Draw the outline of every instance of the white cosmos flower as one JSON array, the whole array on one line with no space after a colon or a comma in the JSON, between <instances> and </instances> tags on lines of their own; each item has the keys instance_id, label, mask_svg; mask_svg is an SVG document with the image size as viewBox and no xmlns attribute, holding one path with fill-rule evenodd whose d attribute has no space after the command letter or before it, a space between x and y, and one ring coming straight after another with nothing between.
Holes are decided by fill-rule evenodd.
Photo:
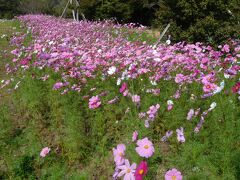
<instances>
[{"instance_id":1,"label":"white cosmos flower","mask_svg":"<svg viewBox=\"0 0 240 180\"><path fill-rule=\"evenodd\" d=\"M150 83L154 86L158 85L157 84L156 81L152 81L151 79Z\"/></svg>"},{"instance_id":2,"label":"white cosmos flower","mask_svg":"<svg viewBox=\"0 0 240 180\"><path fill-rule=\"evenodd\" d=\"M168 39L166 42L167 45L170 45L171 43L172 42Z\"/></svg>"},{"instance_id":3,"label":"white cosmos flower","mask_svg":"<svg viewBox=\"0 0 240 180\"><path fill-rule=\"evenodd\" d=\"M159 62L162 60L159 58L154 58L154 61Z\"/></svg>"},{"instance_id":4,"label":"white cosmos flower","mask_svg":"<svg viewBox=\"0 0 240 180\"><path fill-rule=\"evenodd\" d=\"M118 87L121 83L121 78L118 78L117 81L117 82Z\"/></svg>"},{"instance_id":5,"label":"white cosmos flower","mask_svg":"<svg viewBox=\"0 0 240 180\"><path fill-rule=\"evenodd\" d=\"M172 100L168 100L167 103L167 105L173 105L174 104Z\"/></svg>"},{"instance_id":6,"label":"white cosmos flower","mask_svg":"<svg viewBox=\"0 0 240 180\"><path fill-rule=\"evenodd\" d=\"M230 75L225 73L224 72L224 77L227 79L231 78L230 77Z\"/></svg>"},{"instance_id":7,"label":"white cosmos flower","mask_svg":"<svg viewBox=\"0 0 240 180\"><path fill-rule=\"evenodd\" d=\"M111 67L107 70L109 71L107 71L109 75L113 75L116 71L116 67L114 66Z\"/></svg>"},{"instance_id":8,"label":"white cosmos flower","mask_svg":"<svg viewBox=\"0 0 240 180\"><path fill-rule=\"evenodd\" d=\"M225 85L225 82L223 80L220 84L220 86L215 89L217 90L214 90L213 94L214 92L214 94L218 93L222 91Z\"/></svg>"},{"instance_id":9,"label":"white cosmos flower","mask_svg":"<svg viewBox=\"0 0 240 180\"><path fill-rule=\"evenodd\" d=\"M214 109L217 105L216 102L213 102L210 106L210 110L209 108L210 111Z\"/></svg>"}]
</instances>

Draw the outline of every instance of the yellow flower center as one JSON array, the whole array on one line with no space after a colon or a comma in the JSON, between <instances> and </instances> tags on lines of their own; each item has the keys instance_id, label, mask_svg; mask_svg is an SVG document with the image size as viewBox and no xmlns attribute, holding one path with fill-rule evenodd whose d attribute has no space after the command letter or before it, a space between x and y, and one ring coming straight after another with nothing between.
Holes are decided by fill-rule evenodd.
<instances>
[{"instance_id":1,"label":"yellow flower center","mask_svg":"<svg viewBox=\"0 0 240 180\"><path fill-rule=\"evenodd\" d=\"M145 145L144 148L147 149L150 147L147 145Z\"/></svg>"},{"instance_id":2,"label":"yellow flower center","mask_svg":"<svg viewBox=\"0 0 240 180\"><path fill-rule=\"evenodd\" d=\"M176 180L178 178L175 176L176 175L172 176L172 180Z\"/></svg>"},{"instance_id":3,"label":"yellow flower center","mask_svg":"<svg viewBox=\"0 0 240 180\"><path fill-rule=\"evenodd\" d=\"M139 173L141 176L144 172L144 170L142 168L140 171L139 169Z\"/></svg>"},{"instance_id":4,"label":"yellow flower center","mask_svg":"<svg viewBox=\"0 0 240 180\"><path fill-rule=\"evenodd\" d=\"M127 169L127 173L130 173L132 171L129 169Z\"/></svg>"},{"instance_id":5,"label":"yellow flower center","mask_svg":"<svg viewBox=\"0 0 240 180\"><path fill-rule=\"evenodd\" d=\"M122 157L123 155L123 153L119 153L119 156Z\"/></svg>"}]
</instances>

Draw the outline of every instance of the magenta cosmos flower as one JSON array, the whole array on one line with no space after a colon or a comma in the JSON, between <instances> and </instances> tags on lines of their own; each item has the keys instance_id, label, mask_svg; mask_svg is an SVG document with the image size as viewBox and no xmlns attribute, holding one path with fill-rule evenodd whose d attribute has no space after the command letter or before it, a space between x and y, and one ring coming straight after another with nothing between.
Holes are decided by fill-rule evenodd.
<instances>
[{"instance_id":1,"label":"magenta cosmos flower","mask_svg":"<svg viewBox=\"0 0 240 180\"><path fill-rule=\"evenodd\" d=\"M98 108L101 104L101 102L99 96L93 96L93 97L89 99L89 107L90 109L94 109Z\"/></svg>"},{"instance_id":2,"label":"magenta cosmos flower","mask_svg":"<svg viewBox=\"0 0 240 180\"><path fill-rule=\"evenodd\" d=\"M147 162L145 161L141 161L139 165L136 170L134 175L135 175L136 180L143 180L143 177L147 174L148 170Z\"/></svg>"},{"instance_id":3,"label":"magenta cosmos flower","mask_svg":"<svg viewBox=\"0 0 240 180\"><path fill-rule=\"evenodd\" d=\"M124 162L124 158L126 147L124 144L119 144L118 143L117 148L113 148L114 162L115 160L116 166L122 165Z\"/></svg>"},{"instance_id":4,"label":"magenta cosmos flower","mask_svg":"<svg viewBox=\"0 0 240 180\"><path fill-rule=\"evenodd\" d=\"M126 83L124 82L119 90L120 93L124 93L124 90L125 92L128 88Z\"/></svg>"},{"instance_id":5,"label":"magenta cosmos flower","mask_svg":"<svg viewBox=\"0 0 240 180\"><path fill-rule=\"evenodd\" d=\"M167 171L165 175L165 180L182 180L182 177L181 172L176 169L172 169L168 171Z\"/></svg>"},{"instance_id":6,"label":"magenta cosmos flower","mask_svg":"<svg viewBox=\"0 0 240 180\"><path fill-rule=\"evenodd\" d=\"M41 158L42 157L46 157L46 156L50 151L51 149L47 147L46 147L42 149L40 153Z\"/></svg>"},{"instance_id":7,"label":"magenta cosmos flower","mask_svg":"<svg viewBox=\"0 0 240 180\"><path fill-rule=\"evenodd\" d=\"M142 157L148 158L152 156L154 152L154 148L152 142L148 140L147 136L146 138L139 140L137 142L138 147L136 147L136 152Z\"/></svg>"},{"instance_id":8,"label":"magenta cosmos flower","mask_svg":"<svg viewBox=\"0 0 240 180\"><path fill-rule=\"evenodd\" d=\"M121 166L117 167L122 171L118 174L118 177L120 177L124 175L124 176L123 180L135 180L134 174L135 172L136 167L136 163L134 163L131 165L130 166L129 160L126 159L125 162L125 164Z\"/></svg>"}]
</instances>

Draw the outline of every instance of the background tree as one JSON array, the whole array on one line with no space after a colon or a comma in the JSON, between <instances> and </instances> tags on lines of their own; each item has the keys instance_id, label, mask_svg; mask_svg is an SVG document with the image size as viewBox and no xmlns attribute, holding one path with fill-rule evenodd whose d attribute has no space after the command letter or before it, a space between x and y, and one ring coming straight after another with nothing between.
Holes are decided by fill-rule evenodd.
<instances>
[{"instance_id":1,"label":"background tree","mask_svg":"<svg viewBox=\"0 0 240 180\"><path fill-rule=\"evenodd\" d=\"M16 8L19 4L20 0L0 0L0 18L12 18L19 13L17 9Z\"/></svg>"},{"instance_id":2,"label":"background tree","mask_svg":"<svg viewBox=\"0 0 240 180\"><path fill-rule=\"evenodd\" d=\"M239 31L240 29L238 21L239 21L239 11L240 5L240 1L236 0L164 0L159 2L159 9L157 13L154 25L157 26L163 26L170 22L171 22L171 27L169 31L172 36L174 41L182 41L184 40L192 42L200 41L205 42L215 43L219 43L230 38L237 38L239 35Z\"/></svg>"}]
</instances>

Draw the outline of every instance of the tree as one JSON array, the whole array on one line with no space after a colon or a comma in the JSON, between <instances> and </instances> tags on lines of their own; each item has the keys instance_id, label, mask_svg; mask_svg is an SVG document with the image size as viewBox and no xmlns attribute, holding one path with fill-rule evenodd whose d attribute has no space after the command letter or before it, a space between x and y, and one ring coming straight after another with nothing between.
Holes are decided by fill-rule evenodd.
<instances>
[{"instance_id":1,"label":"tree","mask_svg":"<svg viewBox=\"0 0 240 180\"><path fill-rule=\"evenodd\" d=\"M0 0L0 18L12 18L19 13L17 9L16 8L19 4L19 0Z\"/></svg>"},{"instance_id":2,"label":"tree","mask_svg":"<svg viewBox=\"0 0 240 180\"><path fill-rule=\"evenodd\" d=\"M171 22L171 28L169 32L172 36L174 41L187 41L194 42L199 41L213 43L213 42L218 43L222 42L230 38L237 38L240 29L238 21L239 21L239 14L235 14L235 12L239 12L240 5L238 0L164 0L159 2L160 6L159 10L156 14L155 25L163 26L170 22ZM232 12L233 14L229 13Z\"/></svg>"}]
</instances>

